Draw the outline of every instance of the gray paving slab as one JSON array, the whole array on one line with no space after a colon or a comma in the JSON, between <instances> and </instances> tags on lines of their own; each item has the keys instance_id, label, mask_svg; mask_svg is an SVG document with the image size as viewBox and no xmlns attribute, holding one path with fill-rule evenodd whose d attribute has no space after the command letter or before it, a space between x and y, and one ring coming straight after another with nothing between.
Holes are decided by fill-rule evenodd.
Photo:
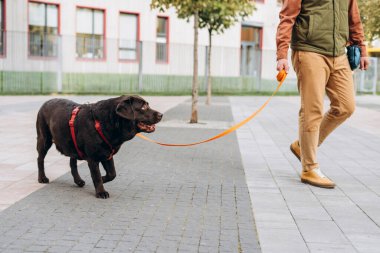
<instances>
[{"instance_id":1,"label":"gray paving slab","mask_svg":"<svg viewBox=\"0 0 380 253\"><path fill-rule=\"evenodd\" d=\"M337 183L337 187L332 190L322 189L302 184L299 179L301 167L299 162L289 150L289 146L297 137L298 130L297 121L299 102L299 97L276 97L262 113L249 124L237 131L237 135L251 198L260 244L263 252L333 252L377 252L380 247L380 221L379 168L380 160L380 114L378 110L380 103L378 97L367 97L358 97L356 113L342 126L333 133L320 148L318 154L322 171ZM240 121L259 108L266 98L232 97L230 100L235 121ZM328 100L324 106L328 109ZM276 241L269 235L276 236Z\"/></svg>"},{"instance_id":2,"label":"gray paving slab","mask_svg":"<svg viewBox=\"0 0 380 253\"><path fill-rule=\"evenodd\" d=\"M355 253L357 252L355 248L351 245L349 244L343 244L319 243L307 243L307 245L311 253Z\"/></svg>"},{"instance_id":3,"label":"gray paving slab","mask_svg":"<svg viewBox=\"0 0 380 253\"><path fill-rule=\"evenodd\" d=\"M105 201L95 199L87 167L83 163L79 171L88 183L83 189L76 188L69 173L61 177L16 203L4 201L5 196L12 198L13 193L28 195L22 189L32 186L34 182L23 179L15 184L34 164L32 155L12 156L24 142L15 128L11 135L2 134L2 141L12 144L7 151L0 153L0 168L6 171L6 180L0 180L0 189L9 190L1 196L0 210L12 205L0 214L0 252L221 252L377 252L380 247L380 129L379 98L358 96L357 112L320 147L318 155L322 170L338 184L335 190L320 189L300 183L300 163L289 150L289 145L297 136L297 114L299 103L298 97L276 97L256 119L240 129L234 134L210 144L177 150L155 146L137 139L127 143L116 159L118 177L106 186L112 197ZM200 100L200 124L195 127L186 123L190 113L190 105L188 101L165 114L163 125L150 137L163 141L190 142L211 136L249 115L265 101L266 97L215 97L213 107L204 106L204 98ZM13 109L0 111L2 116L23 115L23 119L30 119L31 109L39 105L40 98L31 97L27 105L28 111L8 96L0 103ZM47 163L47 174L50 167L64 167L69 161L55 157ZM15 119L23 128L27 125ZM25 150L35 146L24 145ZM3 120L0 127L7 127Z\"/></svg>"},{"instance_id":4,"label":"gray paving slab","mask_svg":"<svg viewBox=\"0 0 380 253\"><path fill-rule=\"evenodd\" d=\"M211 144L181 149L162 147L137 139L127 142L115 159L117 178L104 186L110 193L111 198L106 200L96 199L87 166L83 164L79 166L79 172L87 184L82 188L76 187L69 172L62 176L1 212L0 217L0 252L11 251L15 248L18 252L29 251L60 252L237 252L261 252L257 236L250 198L236 136L232 134ZM158 127L157 132L149 136L160 141L191 142L220 133L220 129L197 129L166 127ZM213 108L200 105L200 110L208 112L208 119L215 120L232 121L232 115L227 98L216 98L221 103ZM181 105L166 113L164 120L189 116L187 107ZM45 168L49 177L49 168L52 164Z\"/></svg>"},{"instance_id":5,"label":"gray paving slab","mask_svg":"<svg viewBox=\"0 0 380 253\"><path fill-rule=\"evenodd\" d=\"M35 127L36 117L39 107L48 100L54 98L64 98L71 99L79 103L95 102L104 99L111 98L108 96L62 96L0 96L0 138L1 142L0 149L0 211L4 209L38 189L44 187L35 180L37 172L36 153L36 132ZM46 165L50 167L49 178L53 180L69 171L65 158L54 149L50 149L49 156L45 159ZM163 112L188 99L188 97L176 97L145 97L150 103L153 108Z\"/></svg>"}]
</instances>

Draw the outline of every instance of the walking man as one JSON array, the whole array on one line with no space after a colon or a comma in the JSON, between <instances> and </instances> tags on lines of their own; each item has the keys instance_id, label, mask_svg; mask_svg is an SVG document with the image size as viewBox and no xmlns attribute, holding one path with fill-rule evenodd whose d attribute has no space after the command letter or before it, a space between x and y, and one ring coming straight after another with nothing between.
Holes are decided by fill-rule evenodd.
<instances>
[{"instance_id":1,"label":"walking man","mask_svg":"<svg viewBox=\"0 0 380 253\"><path fill-rule=\"evenodd\" d=\"M280 22L277 32L277 70L289 70L288 59L288 49L290 44L292 50L291 59L298 81L298 88L301 99L301 107L299 113L299 139L290 145L290 149L302 164L301 181L315 186L327 188L334 188L335 184L322 173L317 160L317 147L321 145L327 136L351 115L355 109L353 77L344 48L349 44L354 44L359 46L361 50L360 69L365 71L369 64L364 43L364 36L358 8L357 0L283 0L283 5L280 15ZM330 100L330 109L324 114L323 104L325 92Z\"/></svg>"}]
</instances>

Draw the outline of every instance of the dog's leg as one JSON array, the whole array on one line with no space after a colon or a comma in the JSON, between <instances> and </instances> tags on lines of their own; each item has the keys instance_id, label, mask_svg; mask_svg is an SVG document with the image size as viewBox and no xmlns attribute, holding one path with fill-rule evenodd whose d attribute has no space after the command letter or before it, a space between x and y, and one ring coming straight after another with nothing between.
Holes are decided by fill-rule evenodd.
<instances>
[{"instance_id":1,"label":"dog's leg","mask_svg":"<svg viewBox=\"0 0 380 253\"><path fill-rule=\"evenodd\" d=\"M106 172L106 175L104 176L102 176L103 183L106 183L113 180L116 176L115 165L114 167L114 162L113 157L112 159L104 161L101 162Z\"/></svg>"},{"instance_id":2,"label":"dog's leg","mask_svg":"<svg viewBox=\"0 0 380 253\"><path fill-rule=\"evenodd\" d=\"M99 162L88 160L88 165L90 169L92 179L95 187L96 193L96 197L98 198L102 198L104 199L109 198L109 194L104 188L102 179L101 174L99 168Z\"/></svg>"},{"instance_id":3,"label":"dog's leg","mask_svg":"<svg viewBox=\"0 0 380 253\"><path fill-rule=\"evenodd\" d=\"M85 185L85 181L83 180L82 179L79 174L77 168L77 159L73 158L70 158L70 162L71 172L74 179L74 181L79 187L83 187Z\"/></svg>"},{"instance_id":4,"label":"dog's leg","mask_svg":"<svg viewBox=\"0 0 380 253\"><path fill-rule=\"evenodd\" d=\"M45 172L44 163L44 159L48 151L52 145L52 137L49 128L40 114L39 116L38 114L36 126L37 130L37 146L38 156L37 160L38 164L38 182L41 183L49 183L49 179L46 177Z\"/></svg>"}]
</instances>

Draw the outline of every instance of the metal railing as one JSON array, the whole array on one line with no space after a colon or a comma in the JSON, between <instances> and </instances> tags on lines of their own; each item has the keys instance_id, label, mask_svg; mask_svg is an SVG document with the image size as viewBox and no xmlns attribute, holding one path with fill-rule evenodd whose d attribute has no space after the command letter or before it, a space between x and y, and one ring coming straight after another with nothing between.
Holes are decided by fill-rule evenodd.
<instances>
[{"instance_id":1,"label":"metal railing","mask_svg":"<svg viewBox=\"0 0 380 253\"><path fill-rule=\"evenodd\" d=\"M44 57L57 57L58 55L58 41L59 37L58 36L53 34L35 33L30 33L29 36L29 56Z\"/></svg>"},{"instance_id":2,"label":"metal railing","mask_svg":"<svg viewBox=\"0 0 380 253\"><path fill-rule=\"evenodd\" d=\"M362 93L375 94L380 91L380 75L378 75L378 74L380 70L380 66L378 63L378 58L372 57L368 59L370 60L370 66L368 70L364 71L359 70L355 70L354 81L355 79L356 89L358 93Z\"/></svg>"},{"instance_id":3,"label":"metal railing","mask_svg":"<svg viewBox=\"0 0 380 253\"><path fill-rule=\"evenodd\" d=\"M0 94L11 93L38 94L61 92L81 94L86 93L119 94L130 93L179 94L190 94L192 85L193 61L193 46L189 44L179 44L143 41L130 41L93 36L82 35L74 36L40 35L17 32L8 32L3 34L5 46L0 61ZM240 94L264 92L269 92L273 90L276 84L275 77L276 56L274 50L260 50L254 47L243 47L239 48L223 47L212 47L211 76L213 92L220 94ZM201 94L206 91L208 67L207 61L208 46L200 45L198 51L199 64L198 68L200 89ZM364 73L364 77L355 78L359 90L369 90L369 82L377 79L377 71L371 69ZM280 91L297 93L296 77L292 70ZM366 80L364 86L360 84L361 80ZM374 58L371 68L376 64Z\"/></svg>"}]
</instances>

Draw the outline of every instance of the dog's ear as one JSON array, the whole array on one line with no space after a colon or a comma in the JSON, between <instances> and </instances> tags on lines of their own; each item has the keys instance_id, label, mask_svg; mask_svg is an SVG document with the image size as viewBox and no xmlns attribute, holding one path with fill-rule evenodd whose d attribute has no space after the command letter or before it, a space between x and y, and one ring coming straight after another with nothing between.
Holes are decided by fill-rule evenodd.
<instances>
[{"instance_id":1,"label":"dog's ear","mask_svg":"<svg viewBox=\"0 0 380 253\"><path fill-rule=\"evenodd\" d=\"M125 96L127 97L123 97L123 99L117 104L116 111L117 115L118 115L123 118L130 120L134 120L135 118L135 114L133 106L133 97L131 96Z\"/></svg>"}]
</instances>

